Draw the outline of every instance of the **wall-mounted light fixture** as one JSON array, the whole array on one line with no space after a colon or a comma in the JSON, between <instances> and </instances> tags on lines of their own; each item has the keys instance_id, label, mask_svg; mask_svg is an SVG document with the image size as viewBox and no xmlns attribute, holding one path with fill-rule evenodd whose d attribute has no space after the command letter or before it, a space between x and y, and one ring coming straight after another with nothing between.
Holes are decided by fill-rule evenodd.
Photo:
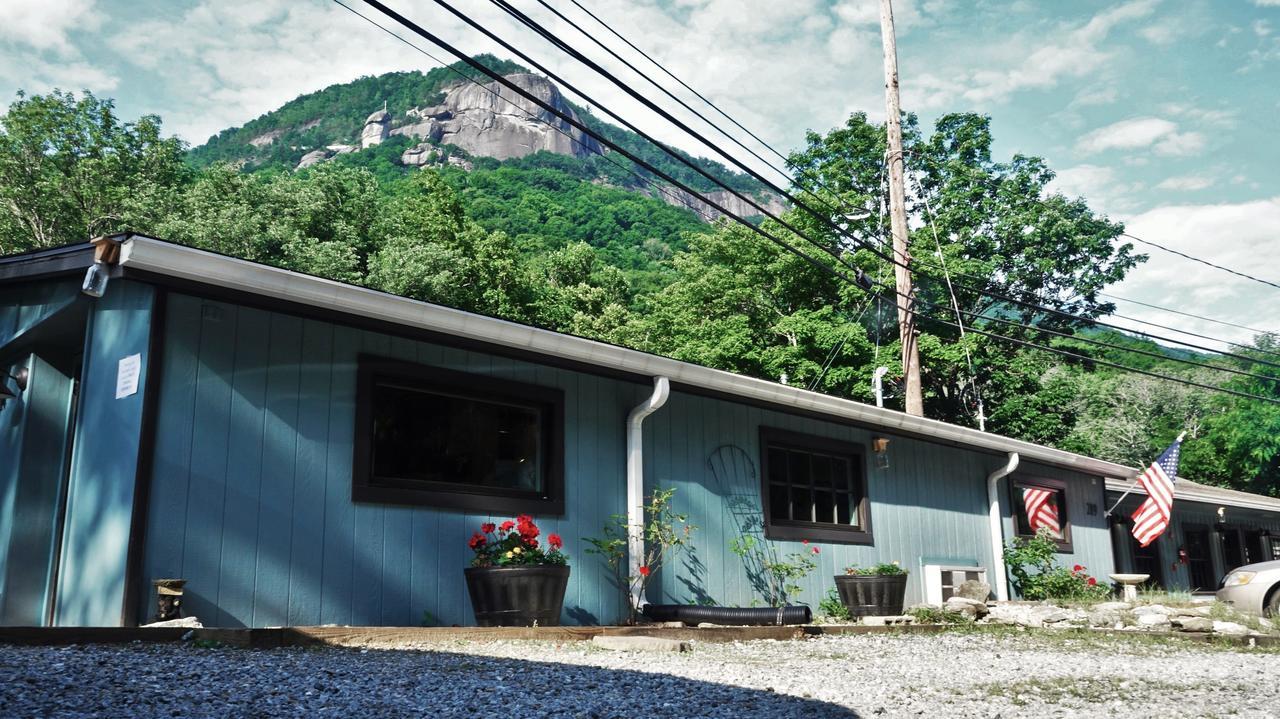
<instances>
[{"instance_id":1,"label":"wall-mounted light fixture","mask_svg":"<svg viewBox=\"0 0 1280 719\"><path fill-rule=\"evenodd\" d=\"M23 367L18 369L16 373L0 372L0 409L3 408L7 400L16 398L19 392L23 391L27 388L29 373L27 368ZM9 388L9 380L12 380L17 387L16 391Z\"/></svg>"},{"instance_id":2,"label":"wall-mounted light fixture","mask_svg":"<svg viewBox=\"0 0 1280 719\"><path fill-rule=\"evenodd\" d=\"M1220 506L1217 510L1217 519L1218 523L1225 523L1225 507Z\"/></svg>"},{"instance_id":3,"label":"wall-mounted light fixture","mask_svg":"<svg viewBox=\"0 0 1280 719\"><path fill-rule=\"evenodd\" d=\"M120 259L122 243L128 239L129 235L125 234L119 234L94 238L90 241L94 248L94 263L86 270L81 289L82 293L93 298L99 298L103 296L114 270L118 270L117 265Z\"/></svg>"},{"instance_id":4,"label":"wall-mounted light fixture","mask_svg":"<svg viewBox=\"0 0 1280 719\"><path fill-rule=\"evenodd\" d=\"M889 465L888 447L890 442L889 438L883 437L874 437L871 442L872 449L875 457L875 465L877 469L887 469Z\"/></svg>"}]
</instances>

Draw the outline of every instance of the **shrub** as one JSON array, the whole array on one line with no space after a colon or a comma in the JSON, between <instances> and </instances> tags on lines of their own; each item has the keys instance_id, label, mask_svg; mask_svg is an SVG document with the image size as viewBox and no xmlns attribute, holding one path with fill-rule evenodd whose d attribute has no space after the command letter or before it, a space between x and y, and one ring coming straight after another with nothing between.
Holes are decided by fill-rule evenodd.
<instances>
[{"instance_id":1,"label":"shrub","mask_svg":"<svg viewBox=\"0 0 1280 719\"><path fill-rule=\"evenodd\" d=\"M591 546L585 553L600 555L614 573L616 586L622 594L628 608L628 621L634 625L639 608L629 600L634 593L642 598L651 576L678 554L689 547L692 532L698 527L688 523L686 515L675 512L672 503L675 489L656 488L646 500L641 535L645 542L645 555L640 563L636 574L631 574L627 555L628 517L624 514L614 514L605 526L601 538L583 538Z\"/></svg>"},{"instance_id":2,"label":"shrub","mask_svg":"<svg viewBox=\"0 0 1280 719\"><path fill-rule=\"evenodd\" d=\"M1110 586L1099 582L1087 573L1086 567L1077 564L1070 569L1055 565L1057 544L1050 534L1042 530L1032 539L1015 538L1004 550L1004 560L1015 581L1015 587L1025 600L1102 600L1111 594Z\"/></svg>"},{"instance_id":3,"label":"shrub","mask_svg":"<svg viewBox=\"0 0 1280 719\"><path fill-rule=\"evenodd\" d=\"M833 619L845 621L851 620L852 616L841 600L837 589L833 587L828 593L819 603L819 612L821 616L829 617Z\"/></svg>"},{"instance_id":4,"label":"shrub","mask_svg":"<svg viewBox=\"0 0 1280 719\"><path fill-rule=\"evenodd\" d=\"M803 543L808 547L807 551L796 552L783 556L778 555L771 544L767 544L751 535L743 535L730 541L730 549L750 566L753 561L761 570L765 597L770 606L784 606L803 590L799 582L816 568L817 564L813 557L821 552L818 546L810 546L807 539Z\"/></svg>"},{"instance_id":5,"label":"shrub","mask_svg":"<svg viewBox=\"0 0 1280 719\"><path fill-rule=\"evenodd\" d=\"M917 623L928 624L965 624L972 623L973 618L960 612L946 610L942 608L930 606L918 606L907 610L905 615L913 617Z\"/></svg>"},{"instance_id":6,"label":"shrub","mask_svg":"<svg viewBox=\"0 0 1280 719\"><path fill-rule=\"evenodd\" d=\"M845 567L845 574L855 576L893 576L904 575L909 572L901 567L898 561L894 561L890 563L879 563L872 566L864 568L855 566Z\"/></svg>"}]
</instances>

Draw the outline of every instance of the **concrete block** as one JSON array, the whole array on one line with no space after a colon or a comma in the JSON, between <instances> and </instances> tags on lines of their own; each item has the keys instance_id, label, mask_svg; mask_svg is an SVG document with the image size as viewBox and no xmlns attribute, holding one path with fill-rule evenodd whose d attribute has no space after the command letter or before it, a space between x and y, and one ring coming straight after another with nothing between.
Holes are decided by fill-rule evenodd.
<instances>
[{"instance_id":1,"label":"concrete block","mask_svg":"<svg viewBox=\"0 0 1280 719\"><path fill-rule=\"evenodd\" d=\"M633 636L594 636L592 640L593 645L606 649L620 651L640 651L678 653L690 651L689 642L657 637Z\"/></svg>"}]
</instances>

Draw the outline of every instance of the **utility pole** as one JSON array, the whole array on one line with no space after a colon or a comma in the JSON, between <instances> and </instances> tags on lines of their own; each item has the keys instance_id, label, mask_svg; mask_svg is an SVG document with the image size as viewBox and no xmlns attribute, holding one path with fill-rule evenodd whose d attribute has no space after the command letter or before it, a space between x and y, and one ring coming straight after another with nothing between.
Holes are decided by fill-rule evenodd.
<instances>
[{"instance_id":1,"label":"utility pole","mask_svg":"<svg viewBox=\"0 0 1280 719\"><path fill-rule=\"evenodd\" d=\"M908 415L924 416L918 347L915 325L913 284L909 268L908 231L905 203L904 169L895 30L891 0L881 0L881 19L884 56L887 122L887 155L890 201L891 230L893 239L893 256L899 264L895 265L896 302L902 348L902 362L905 378L905 410Z\"/></svg>"}]
</instances>

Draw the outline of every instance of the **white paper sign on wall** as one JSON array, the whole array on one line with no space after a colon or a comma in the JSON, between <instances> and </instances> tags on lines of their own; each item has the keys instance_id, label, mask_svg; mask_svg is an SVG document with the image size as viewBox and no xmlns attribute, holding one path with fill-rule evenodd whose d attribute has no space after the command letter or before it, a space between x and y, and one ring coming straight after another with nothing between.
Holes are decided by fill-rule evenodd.
<instances>
[{"instance_id":1,"label":"white paper sign on wall","mask_svg":"<svg viewBox=\"0 0 1280 719\"><path fill-rule=\"evenodd\" d=\"M140 371L141 359L140 354L133 354L119 360L115 399L120 399L135 394L138 390L138 383Z\"/></svg>"}]
</instances>

